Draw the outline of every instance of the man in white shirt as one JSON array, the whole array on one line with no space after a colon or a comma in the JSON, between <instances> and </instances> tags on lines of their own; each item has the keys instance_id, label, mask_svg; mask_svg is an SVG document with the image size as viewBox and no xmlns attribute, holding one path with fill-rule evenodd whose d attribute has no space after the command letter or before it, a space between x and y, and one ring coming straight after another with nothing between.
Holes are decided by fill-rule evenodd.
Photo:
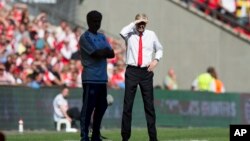
<instances>
[{"instance_id":1,"label":"man in white shirt","mask_svg":"<svg viewBox=\"0 0 250 141\"><path fill-rule=\"evenodd\" d=\"M149 30L145 29L147 22L148 24L148 17L144 14L136 14L135 21L126 26L121 30L120 34L125 41L127 46L126 55L126 62L127 66L125 74L125 92L123 112L122 121L121 133L123 141L128 141L131 135L131 130L132 112L133 104L138 84L140 87L143 99L146 116L147 123L149 136L149 141L157 141L157 133L155 125L156 119L154 106L153 87L153 75L154 75L153 71L162 57L163 53L163 48L154 32Z\"/></svg>"},{"instance_id":2,"label":"man in white shirt","mask_svg":"<svg viewBox=\"0 0 250 141\"><path fill-rule=\"evenodd\" d=\"M80 112L78 108L76 107L69 108L69 104L68 103L67 98L69 95L69 89L66 87L64 87L62 91L54 98L53 103L54 113L53 115L55 123L59 121L60 119L64 119L66 118L71 123L73 127L76 127L76 120L80 120Z\"/></svg>"}]
</instances>

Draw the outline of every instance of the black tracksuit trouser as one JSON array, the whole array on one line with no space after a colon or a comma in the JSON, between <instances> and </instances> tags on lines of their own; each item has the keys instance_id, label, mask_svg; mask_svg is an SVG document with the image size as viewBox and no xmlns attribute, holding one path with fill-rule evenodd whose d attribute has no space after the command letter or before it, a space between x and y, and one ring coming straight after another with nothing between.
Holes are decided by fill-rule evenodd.
<instances>
[{"instance_id":1,"label":"black tracksuit trouser","mask_svg":"<svg viewBox=\"0 0 250 141\"><path fill-rule=\"evenodd\" d=\"M82 105L80 121L81 129L81 140L86 140L87 137L88 139L89 127L90 123L92 114L94 110L93 121L93 129L92 138L93 136L93 135L100 136L100 128L102 120L103 117L108 105L107 102L107 87L106 83L104 84L88 83L86 84L87 83L83 84L83 95L82 99L83 105Z\"/></svg>"}]
</instances>

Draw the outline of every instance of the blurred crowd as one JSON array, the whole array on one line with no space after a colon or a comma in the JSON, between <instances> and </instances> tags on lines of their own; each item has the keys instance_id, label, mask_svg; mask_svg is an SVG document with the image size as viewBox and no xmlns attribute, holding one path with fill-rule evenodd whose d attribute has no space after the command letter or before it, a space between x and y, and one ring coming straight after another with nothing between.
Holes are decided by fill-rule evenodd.
<instances>
[{"instance_id":1,"label":"blurred crowd","mask_svg":"<svg viewBox=\"0 0 250 141\"><path fill-rule=\"evenodd\" d=\"M209 15L225 23L230 26L237 32L239 32L249 37L250 39L250 21L249 23L250 17L250 0L180 0L183 2L189 5L194 7L208 15Z\"/></svg>"},{"instance_id":2,"label":"blurred crowd","mask_svg":"<svg viewBox=\"0 0 250 141\"><path fill-rule=\"evenodd\" d=\"M59 25L53 25L48 20L48 15L44 12L42 12L38 15L30 15L27 5L19 3L14 4L13 6L9 6L5 1L0 1L0 85L17 85L28 86L34 88L39 88L45 86L56 86L65 85L69 87L81 87L81 71L84 69L81 64L78 48L78 40L80 36L84 31L81 27L72 27L65 21L61 21ZM112 47L115 50L116 58L108 60L108 67L109 87L114 88L124 88L124 71L125 67L124 58L124 50L123 43L118 39L107 37Z\"/></svg>"},{"instance_id":3,"label":"blurred crowd","mask_svg":"<svg viewBox=\"0 0 250 141\"><path fill-rule=\"evenodd\" d=\"M82 86L81 79L81 75L83 68L81 64L78 46L78 40L80 36L84 31L83 29L77 26L72 28L66 21L61 21L59 25L54 25L49 22L48 15L44 12L42 12L37 16L29 14L28 5L17 3L12 6L8 6L4 1L0 1L0 85L17 85L26 86L34 88L38 88L46 86L57 86L80 87ZM108 60L107 73L108 71L108 84L109 88L118 89L125 89L125 63L124 59L125 55L125 47L122 40L107 36L108 40L115 52L115 58ZM178 85L176 75L173 68L170 68L166 76L163 81L163 88L169 90L178 90ZM189 4L192 1L186 0Z\"/></svg>"}]
</instances>

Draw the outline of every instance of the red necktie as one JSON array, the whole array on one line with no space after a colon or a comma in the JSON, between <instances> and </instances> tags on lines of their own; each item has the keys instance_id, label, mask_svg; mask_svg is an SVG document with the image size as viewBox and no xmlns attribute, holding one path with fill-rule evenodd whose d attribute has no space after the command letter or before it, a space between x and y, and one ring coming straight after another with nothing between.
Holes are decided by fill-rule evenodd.
<instances>
[{"instance_id":1,"label":"red necktie","mask_svg":"<svg viewBox=\"0 0 250 141\"><path fill-rule=\"evenodd\" d=\"M142 34L140 34L139 37L139 45L138 58L138 66L141 66L142 64Z\"/></svg>"}]
</instances>

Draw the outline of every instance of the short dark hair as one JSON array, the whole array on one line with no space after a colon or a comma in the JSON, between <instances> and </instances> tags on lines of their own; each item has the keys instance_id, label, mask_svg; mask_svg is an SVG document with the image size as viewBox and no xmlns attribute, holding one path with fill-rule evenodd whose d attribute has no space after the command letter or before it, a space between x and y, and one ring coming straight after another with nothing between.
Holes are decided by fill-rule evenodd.
<instances>
[{"instance_id":1,"label":"short dark hair","mask_svg":"<svg viewBox=\"0 0 250 141\"><path fill-rule=\"evenodd\" d=\"M87 21L88 21L94 18L94 17L98 17L98 18L102 19L102 14L99 12L95 10L91 11L87 14Z\"/></svg>"},{"instance_id":2,"label":"short dark hair","mask_svg":"<svg viewBox=\"0 0 250 141\"><path fill-rule=\"evenodd\" d=\"M207 69L207 72L213 76L211 77L215 77L213 78L217 79L217 74L215 68L211 66L210 65Z\"/></svg>"},{"instance_id":3,"label":"short dark hair","mask_svg":"<svg viewBox=\"0 0 250 141\"><path fill-rule=\"evenodd\" d=\"M214 67L210 66L207 68L207 72L210 73L216 72L215 71Z\"/></svg>"},{"instance_id":4,"label":"short dark hair","mask_svg":"<svg viewBox=\"0 0 250 141\"><path fill-rule=\"evenodd\" d=\"M65 83L62 85L62 89L68 89L69 88Z\"/></svg>"}]
</instances>

